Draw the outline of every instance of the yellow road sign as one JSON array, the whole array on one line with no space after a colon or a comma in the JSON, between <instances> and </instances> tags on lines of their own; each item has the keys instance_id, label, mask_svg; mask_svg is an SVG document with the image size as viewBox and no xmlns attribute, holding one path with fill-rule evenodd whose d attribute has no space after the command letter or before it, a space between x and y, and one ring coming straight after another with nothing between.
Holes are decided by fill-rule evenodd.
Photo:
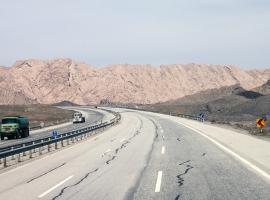
<instances>
[{"instance_id":1,"label":"yellow road sign","mask_svg":"<svg viewBox=\"0 0 270 200\"><path fill-rule=\"evenodd\" d=\"M256 124L258 128L261 128L265 126L265 120L263 118L259 117L256 119Z\"/></svg>"}]
</instances>

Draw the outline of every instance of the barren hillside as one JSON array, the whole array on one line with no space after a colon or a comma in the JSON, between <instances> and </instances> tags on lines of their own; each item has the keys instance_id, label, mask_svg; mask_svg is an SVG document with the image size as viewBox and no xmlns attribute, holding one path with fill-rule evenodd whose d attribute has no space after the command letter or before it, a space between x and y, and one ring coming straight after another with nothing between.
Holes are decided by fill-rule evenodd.
<instances>
[{"instance_id":1,"label":"barren hillside","mask_svg":"<svg viewBox=\"0 0 270 200\"><path fill-rule=\"evenodd\" d=\"M154 103L167 101L176 99L205 90L238 84L245 89L249 89L257 87L265 83L270 77L270 70L256 70L246 71L231 65L207 65L191 64L183 65L179 64L169 65L162 65L159 67L154 67L150 65L136 65L122 64L114 65L98 68L79 62L72 61L71 59L58 59L45 61L32 59L28 60L18 61L12 66L8 68L0 68L0 104L16 104L45 103L55 103L63 101L69 101L80 104L88 104L97 103L105 99L112 102L133 103Z\"/></svg>"},{"instance_id":2,"label":"barren hillside","mask_svg":"<svg viewBox=\"0 0 270 200\"><path fill-rule=\"evenodd\" d=\"M204 91L178 99L174 101L170 101L159 104L147 105L139 106L139 108L158 112L180 114L180 113L193 115L197 115L202 112L206 114L206 119L209 121L228 124L246 129L252 133L258 133L258 129L255 123L257 116L266 116L269 120L270 114L269 110L270 106L270 95L269 91L270 85L270 80L268 82L259 87L258 87L251 91L243 89L238 85L231 86L227 87L223 87L219 89L213 89ZM270 135L270 128L267 120L267 124L264 129L266 134Z\"/></svg>"}]
</instances>

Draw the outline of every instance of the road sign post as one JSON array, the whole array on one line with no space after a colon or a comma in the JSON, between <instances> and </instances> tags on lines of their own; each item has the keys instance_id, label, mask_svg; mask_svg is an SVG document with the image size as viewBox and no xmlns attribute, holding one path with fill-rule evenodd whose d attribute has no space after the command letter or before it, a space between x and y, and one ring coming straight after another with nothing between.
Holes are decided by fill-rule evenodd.
<instances>
[{"instance_id":1,"label":"road sign post","mask_svg":"<svg viewBox=\"0 0 270 200\"><path fill-rule=\"evenodd\" d=\"M204 122L205 118L205 114L204 113L200 113L199 116L200 121L203 122Z\"/></svg>"},{"instance_id":2,"label":"road sign post","mask_svg":"<svg viewBox=\"0 0 270 200\"><path fill-rule=\"evenodd\" d=\"M57 138L58 134L58 133L55 129L52 133L52 137Z\"/></svg>"},{"instance_id":3,"label":"road sign post","mask_svg":"<svg viewBox=\"0 0 270 200\"><path fill-rule=\"evenodd\" d=\"M41 122L40 125L41 128L44 128L45 125L44 122Z\"/></svg>"},{"instance_id":4,"label":"road sign post","mask_svg":"<svg viewBox=\"0 0 270 200\"><path fill-rule=\"evenodd\" d=\"M256 120L256 124L259 129L260 129L260 133L264 132L263 131L263 128L265 125L266 118L260 117L259 116Z\"/></svg>"}]
</instances>

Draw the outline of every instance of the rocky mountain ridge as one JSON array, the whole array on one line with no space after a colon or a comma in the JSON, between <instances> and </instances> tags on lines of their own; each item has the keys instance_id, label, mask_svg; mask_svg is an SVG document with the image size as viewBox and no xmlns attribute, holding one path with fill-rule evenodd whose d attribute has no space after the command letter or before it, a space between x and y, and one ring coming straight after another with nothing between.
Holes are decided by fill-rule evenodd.
<instances>
[{"instance_id":1,"label":"rocky mountain ridge","mask_svg":"<svg viewBox=\"0 0 270 200\"><path fill-rule=\"evenodd\" d=\"M243 70L233 65L220 65L180 64L162 65L159 67L154 67L150 65L117 64L98 68L81 62L77 62L70 59L60 59L48 60L28 59L30 60L17 61L12 67L0 67L0 104L19 104L42 103L49 104L64 101L70 101L79 104L95 104L105 99L111 102L133 103L146 104L162 102L176 99L202 91L227 86L238 84L245 89L250 89L255 88L267 82L270 77L270 69L260 70Z\"/></svg>"}]
</instances>

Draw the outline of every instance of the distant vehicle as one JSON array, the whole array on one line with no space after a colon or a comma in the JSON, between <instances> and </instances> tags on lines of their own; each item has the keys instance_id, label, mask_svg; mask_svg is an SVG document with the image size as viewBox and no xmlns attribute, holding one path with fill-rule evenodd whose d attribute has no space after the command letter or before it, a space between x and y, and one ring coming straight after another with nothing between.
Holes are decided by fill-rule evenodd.
<instances>
[{"instance_id":1,"label":"distant vehicle","mask_svg":"<svg viewBox=\"0 0 270 200\"><path fill-rule=\"evenodd\" d=\"M3 141L6 136L9 140L10 139L16 138L16 139L28 137L29 135L29 121L26 117L20 116L14 116L10 117L6 117L2 119L1 123L1 127L0 131L1 139Z\"/></svg>"},{"instance_id":2,"label":"distant vehicle","mask_svg":"<svg viewBox=\"0 0 270 200\"><path fill-rule=\"evenodd\" d=\"M85 121L85 117L81 114L83 113L78 112L74 113L73 122L74 123L84 123Z\"/></svg>"}]
</instances>

